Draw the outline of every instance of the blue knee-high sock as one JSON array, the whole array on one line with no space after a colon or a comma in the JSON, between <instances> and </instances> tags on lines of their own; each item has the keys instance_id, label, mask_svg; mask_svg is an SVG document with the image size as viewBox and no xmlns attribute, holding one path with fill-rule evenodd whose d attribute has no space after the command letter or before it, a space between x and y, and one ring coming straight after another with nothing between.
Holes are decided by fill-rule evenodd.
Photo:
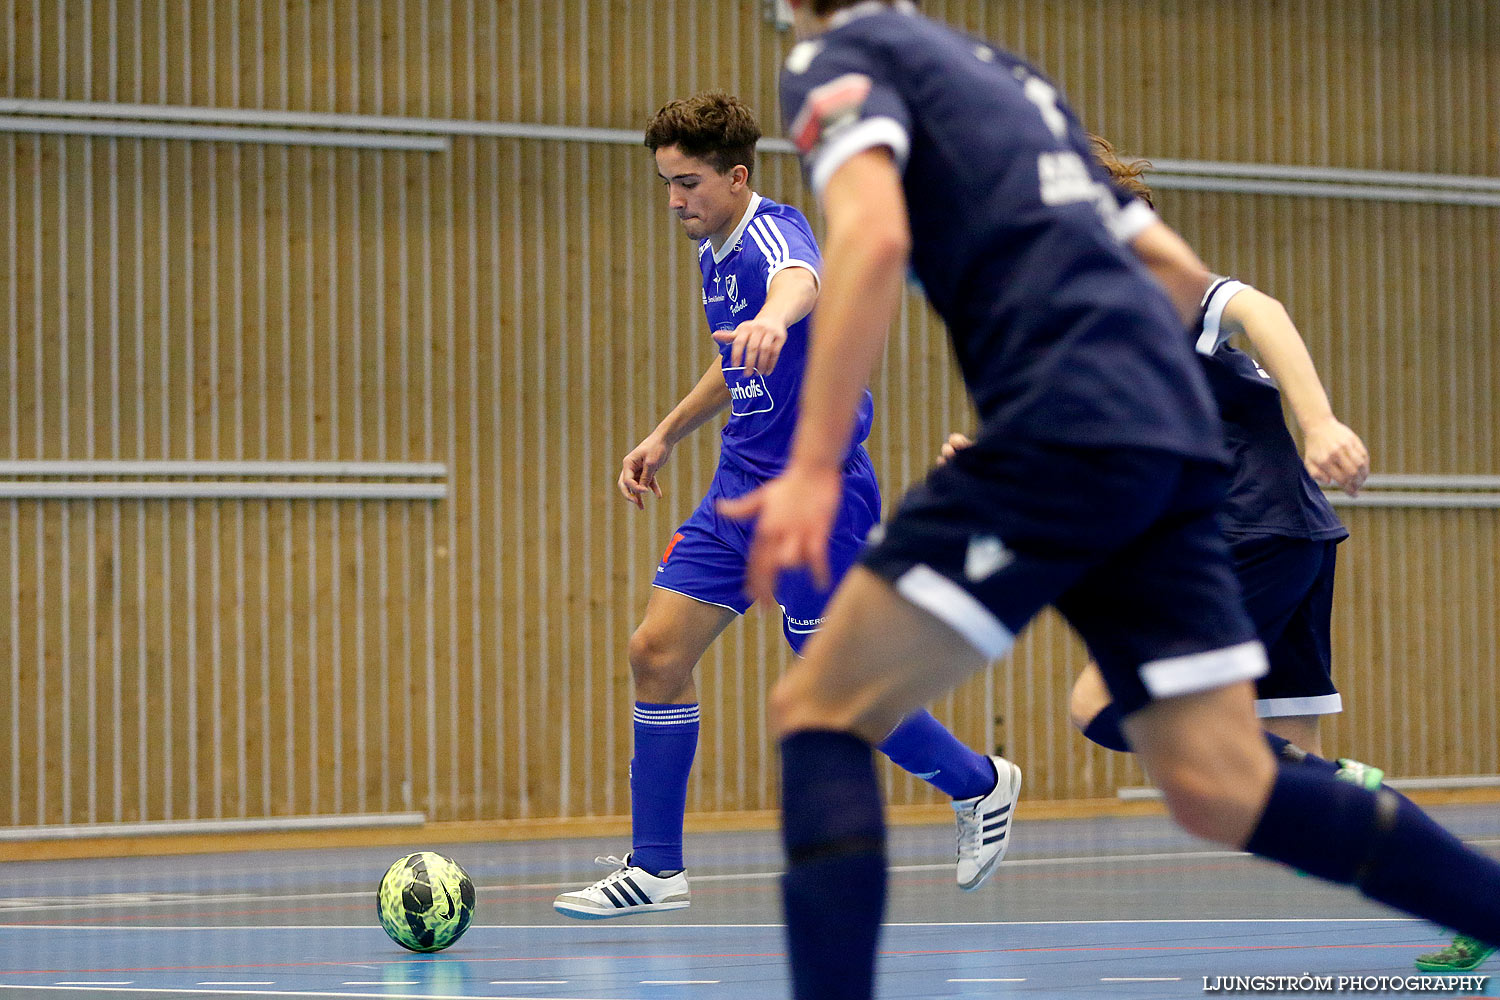
<instances>
[{"instance_id":1,"label":"blue knee-high sock","mask_svg":"<svg viewBox=\"0 0 1500 1000\"><path fill-rule=\"evenodd\" d=\"M1485 941L1500 944L1500 864L1469 848L1410 802L1385 789L1373 792L1336 780L1322 768L1281 763L1268 803L1245 849L1329 880L1357 886L1363 895Z\"/></svg>"},{"instance_id":2,"label":"blue knee-high sock","mask_svg":"<svg viewBox=\"0 0 1500 1000\"><path fill-rule=\"evenodd\" d=\"M699 708L697 704L671 705L636 702L634 713L635 752L631 763L630 782L632 801L632 864L654 874L683 869L683 827L689 774L695 755L699 732Z\"/></svg>"},{"instance_id":3,"label":"blue knee-high sock","mask_svg":"<svg viewBox=\"0 0 1500 1000\"><path fill-rule=\"evenodd\" d=\"M782 879L784 910L795 1000L868 1000L873 994L875 953L886 893L885 824L870 746L849 733L807 730L790 735L781 742L783 778L783 837L788 867Z\"/></svg>"},{"instance_id":4,"label":"blue knee-high sock","mask_svg":"<svg viewBox=\"0 0 1500 1000\"><path fill-rule=\"evenodd\" d=\"M918 709L901 722L877 747L881 752L903 769L927 781L954 799L967 799L989 794L998 779L994 767L987 757L974 751L961 742L925 709Z\"/></svg>"}]
</instances>

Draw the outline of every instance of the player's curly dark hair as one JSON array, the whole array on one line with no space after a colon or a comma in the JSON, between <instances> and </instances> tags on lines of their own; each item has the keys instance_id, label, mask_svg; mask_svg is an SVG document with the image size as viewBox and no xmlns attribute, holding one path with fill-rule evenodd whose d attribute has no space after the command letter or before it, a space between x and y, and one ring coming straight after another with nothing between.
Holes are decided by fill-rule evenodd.
<instances>
[{"instance_id":1,"label":"player's curly dark hair","mask_svg":"<svg viewBox=\"0 0 1500 1000\"><path fill-rule=\"evenodd\" d=\"M1150 189L1140 177L1152 165L1149 160L1139 159L1127 163L1122 160L1111 143L1103 137L1090 133L1089 138L1096 161L1106 170L1117 185L1154 208L1154 203Z\"/></svg>"},{"instance_id":2,"label":"player's curly dark hair","mask_svg":"<svg viewBox=\"0 0 1500 1000\"><path fill-rule=\"evenodd\" d=\"M654 152L661 147L676 146L685 154L705 161L721 174L727 173L736 165L744 165L748 173L752 173L756 143L762 134L751 109L736 97L720 91L712 91L667 103L653 115L645 129L645 145Z\"/></svg>"}]
</instances>

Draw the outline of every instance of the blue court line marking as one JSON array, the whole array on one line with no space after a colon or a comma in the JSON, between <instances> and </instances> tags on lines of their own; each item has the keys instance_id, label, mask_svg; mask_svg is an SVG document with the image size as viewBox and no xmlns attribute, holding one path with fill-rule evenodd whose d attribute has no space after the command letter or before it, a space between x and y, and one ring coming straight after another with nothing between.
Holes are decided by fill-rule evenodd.
<instances>
[{"instance_id":1,"label":"blue court line marking","mask_svg":"<svg viewBox=\"0 0 1500 1000\"><path fill-rule=\"evenodd\" d=\"M1125 924L1287 924L1312 923L1429 923L1419 917L1296 917L1292 918L1110 918L1106 919L927 922L885 922L886 927L959 927L1082 926ZM368 931L378 925L372 922L368 924L346 925L302 924L280 925L56 925L0 923L0 929L11 930L122 932L169 932L186 931L219 932L274 931ZM738 929L780 929L781 923L639 923L630 925L631 930ZM582 931L595 929L585 923L563 924L471 924L469 930L553 930Z\"/></svg>"},{"instance_id":2,"label":"blue court line marking","mask_svg":"<svg viewBox=\"0 0 1500 1000\"><path fill-rule=\"evenodd\" d=\"M1075 926L1126 924L1286 924L1309 923L1429 923L1420 917L1331 917L1257 918L1114 918L1071 920L1029 920L930 922L885 922L887 927L960 927ZM13 930L121 932L193 931L210 932L279 931L368 931L377 926L373 921L367 924L344 925L306 924L274 925L86 925L0 924L0 929ZM629 925L632 930L737 929L780 929L781 923L637 923ZM596 929L587 924L575 922L564 924L471 924L469 930L550 930L583 931Z\"/></svg>"}]
</instances>

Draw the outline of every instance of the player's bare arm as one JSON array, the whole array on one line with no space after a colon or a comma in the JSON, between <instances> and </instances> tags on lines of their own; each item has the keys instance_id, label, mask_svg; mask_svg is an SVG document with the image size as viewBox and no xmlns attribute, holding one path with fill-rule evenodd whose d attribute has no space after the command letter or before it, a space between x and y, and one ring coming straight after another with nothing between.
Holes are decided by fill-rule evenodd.
<instances>
[{"instance_id":1,"label":"player's bare arm","mask_svg":"<svg viewBox=\"0 0 1500 1000\"><path fill-rule=\"evenodd\" d=\"M810 270L800 266L790 266L776 273L769 284L765 304L755 317L742 323L732 331L719 331L712 335L717 343L731 345L730 368L744 367L747 376L757 373L771 374L788 336L788 328L809 314L816 303L818 292L817 276Z\"/></svg>"},{"instance_id":2,"label":"player's bare arm","mask_svg":"<svg viewBox=\"0 0 1500 1000\"><path fill-rule=\"evenodd\" d=\"M676 443L724 409L730 402L730 394L724 380L721 356L716 353L712 364L694 387L658 425L652 432L624 457L617 485L626 500L644 510L644 496L650 492L660 499L664 493L655 477L667 462Z\"/></svg>"},{"instance_id":3,"label":"player's bare arm","mask_svg":"<svg viewBox=\"0 0 1500 1000\"><path fill-rule=\"evenodd\" d=\"M747 592L758 599L770 598L779 571L807 565L821 586L828 585L827 543L841 488L840 473L858 404L882 351L891 321L897 310L910 250L911 238L899 171L888 148L878 147L854 155L831 176L823 192L823 206L828 225L822 295L813 331L797 429L785 473L760 489L720 507L729 517L758 518L747 569Z\"/></svg>"},{"instance_id":4,"label":"player's bare arm","mask_svg":"<svg viewBox=\"0 0 1500 1000\"><path fill-rule=\"evenodd\" d=\"M1158 219L1131 240L1130 247L1167 292L1179 316L1185 325L1191 325L1197 318L1203 296L1215 279L1193 249L1173 230Z\"/></svg>"},{"instance_id":5,"label":"player's bare arm","mask_svg":"<svg viewBox=\"0 0 1500 1000\"><path fill-rule=\"evenodd\" d=\"M1224 308L1220 327L1229 334L1244 333L1288 402L1304 438L1304 464L1315 481L1334 485L1355 496L1369 474L1369 453L1359 436L1336 418L1306 345L1280 301L1249 286L1235 293Z\"/></svg>"}]
</instances>

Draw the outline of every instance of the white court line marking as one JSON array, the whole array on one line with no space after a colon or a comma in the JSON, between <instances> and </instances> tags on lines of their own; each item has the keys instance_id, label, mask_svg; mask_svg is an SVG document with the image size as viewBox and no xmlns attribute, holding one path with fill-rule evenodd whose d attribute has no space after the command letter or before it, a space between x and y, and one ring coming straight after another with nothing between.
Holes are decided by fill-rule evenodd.
<instances>
[{"instance_id":1,"label":"white court line marking","mask_svg":"<svg viewBox=\"0 0 1500 1000\"><path fill-rule=\"evenodd\" d=\"M1182 977L1101 977L1100 982L1139 983L1164 982L1178 982L1182 981Z\"/></svg>"},{"instance_id":2,"label":"white court line marking","mask_svg":"<svg viewBox=\"0 0 1500 1000\"><path fill-rule=\"evenodd\" d=\"M340 984L344 986L381 986L385 985L400 986L412 986L421 985L420 981L393 981L347 981Z\"/></svg>"},{"instance_id":3,"label":"white court line marking","mask_svg":"<svg viewBox=\"0 0 1500 1000\"><path fill-rule=\"evenodd\" d=\"M275 985L275 981L204 981L195 984L199 986L262 986Z\"/></svg>"},{"instance_id":4,"label":"white court line marking","mask_svg":"<svg viewBox=\"0 0 1500 1000\"><path fill-rule=\"evenodd\" d=\"M561 985L566 984L570 981L564 980L504 980L502 981L490 981L489 985Z\"/></svg>"},{"instance_id":5,"label":"white court line marking","mask_svg":"<svg viewBox=\"0 0 1500 1000\"><path fill-rule=\"evenodd\" d=\"M1023 978L951 978L946 981L952 983L994 983L1025 982L1029 980Z\"/></svg>"},{"instance_id":6,"label":"white court line marking","mask_svg":"<svg viewBox=\"0 0 1500 1000\"><path fill-rule=\"evenodd\" d=\"M638 982L641 985L713 985L718 984L722 981L716 980L650 980Z\"/></svg>"},{"instance_id":7,"label":"white court line marking","mask_svg":"<svg viewBox=\"0 0 1500 1000\"><path fill-rule=\"evenodd\" d=\"M75 987L110 986L128 986L133 984L133 981L61 981L54 984L58 986Z\"/></svg>"},{"instance_id":8,"label":"white court line marking","mask_svg":"<svg viewBox=\"0 0 1500 1000\"><path fill-rule=\"evenodd\" d=\"M227 893L156 899L141 898L143 894L118 894L119 898L82 897L71 900L48 897L46 902L34 901L29 897L0 898L0 913L55 909L97 909L273 900L280 902L361 898L371 894L368 890L321 893L279 894ZM1085 865L1141 861L1252 858L1247 852L1212 850L1008 859L1000 864L1000 871L1023 867ZM478 887L480 893L555 889L579 885L578 880L536 883L483 885ZM781 871L759 872L694 875L693 882L725 882L779 879ZM892 866L889 871L893 874L952 871L952 862L932 864ZM1464 840L1471 846L1500 846L1500 838Z\"/></svg>"}]
</instances>

